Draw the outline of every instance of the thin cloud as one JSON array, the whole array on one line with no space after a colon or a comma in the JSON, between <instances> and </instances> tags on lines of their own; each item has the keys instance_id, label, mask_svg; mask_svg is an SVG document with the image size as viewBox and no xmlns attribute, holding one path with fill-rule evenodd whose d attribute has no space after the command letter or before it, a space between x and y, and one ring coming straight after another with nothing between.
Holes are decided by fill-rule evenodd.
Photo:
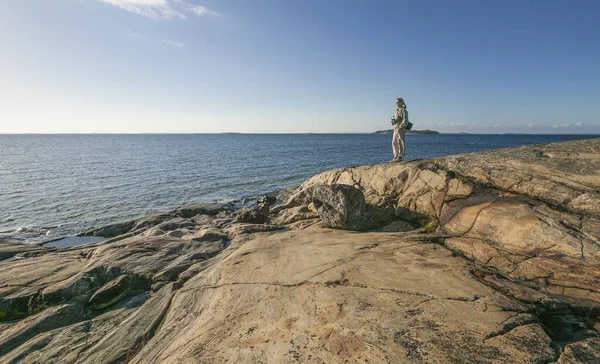
<instances>
[{"instance_id":1,"label":"thin cloud","mask_svg":"<svg viewBox=\"0 0 600 364\"><path fill-rule=\"evenodd\" d=\"M188 15L204 16L208 15L219 16L220 14L203 6L195 5L190 4L182 0L97 0L114 6L132 13L157 20L162 19L174 19L172 18L186 19Z\"/></svg>"},{"instance_id":2,"label":"thin cloud","mask_svg":"<svg viewBox=\"0 0 600 364\"><path fill-rule=\"evenodd\" d=\"M447 121L442 122L438 122L436 125L439 127L454 127L471 128L475 129L480 128L492 128L496 129L505 128L528 129L548 128L559 129L575 129L579 128L588 127L588 125L581 123L583 122L549 125L531 124L522 125L518 124L514 125L506 124L491 124L491 125L480 123L470 123Z\"/></svg>"},{"instance_id":3,"label":"thin cloud","mask_svg":"<svg viewBox=\"0 0 600 364\"><path fill-rule=\"evenodd\" d=\"M178 48L183 48L187 47L187 44L180 42L172 40L161 38L149 37L137 32L129 32L124 35L130 38L137 41L143 41L153 43L161 43L170 46Z\"/></svg>"},{"instance_id":4,"label":"thin cloud","mask_svg":"<svg viewBox=\"0 0 600 364\"><path fill-rule=\"evenodd\" d=\"M186 44L174 41L162 39L159 40L159 41L164 44L165 44L179 48L183 48L188 46Z\"/></svg>"},{"instance_id":5,"label":"thin cloud","mask_svg":"<svg viewBox=\"0 0 600 364\"><path fill-rule=\"evenodd\" d=\"M437 126L450 127L476 127L480 125L476 124L470 123L472 124L461 122L449 121L445 121L443 122L439 122L438 121Z\"/></svg>"},{"instance_id":6,"label":"thin cloud","mask_svg":"<svg viewBox=\"0 0 600 364\"><path fill-rule=\"evenodd\" d=\"M530 124L494 124L474 123L451 121L445 121L434 124L434 129L438 129L442 131L467 131L477 133L491 133L495 134L500 133L539 133L543 134L550 133L571 133L580 134L582 133L595 134L600 131L600 125L591 125L580 122L574 122L561 124L547 125L528 123Z\"/></svg>"},{"instance_id":7,"label":"thin cloud","mask_svg":"<svg viewBox=\"0 0 600 364\"><path fill-rule=\"evenodd\" d=\"M582 123L580 122L576 123L570 123L557 125L553 125L552 128L556 129L563 128L575 128L582 127L586 126Z\"/></svg>"},{"instance_id":8,"label":"thin cloud","mask_svg":"<svg viewBox=\"0 0 600 364\"><path fill-rule=\"evenodd\" d=\"M192 12L199 16L210 15L216 16L220 16L220 14L207 8L203 6L191 6L190 9Z\"/></svg>"}]
</instances>

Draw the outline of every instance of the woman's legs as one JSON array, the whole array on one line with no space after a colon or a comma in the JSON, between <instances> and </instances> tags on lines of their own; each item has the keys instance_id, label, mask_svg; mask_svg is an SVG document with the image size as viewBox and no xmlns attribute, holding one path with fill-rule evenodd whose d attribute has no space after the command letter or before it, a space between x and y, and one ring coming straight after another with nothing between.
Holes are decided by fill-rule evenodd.
<instances>
[{"instance_id":1,"label":"woman's legs","mask_svg":"<svg viewBox=\"0 0 600 364\"><path fill-rule=\"evenodd\" d=\"M402 129L398 132L399 136L399 148L398 157L402 158L405 154L405 141L406 129Z\"/></svg>"},{"instance_id":2,"label":"woman's legs","mask_svg":"<svg viewBox=\"0 0 600 364\"><path fill-rule=\"evenodd\" d=\"M394 129L392 143L392 148L394 157L394 161L396 159L400 156L400 137L399 130L395 128Z\"/></svg>"}]
</instances>

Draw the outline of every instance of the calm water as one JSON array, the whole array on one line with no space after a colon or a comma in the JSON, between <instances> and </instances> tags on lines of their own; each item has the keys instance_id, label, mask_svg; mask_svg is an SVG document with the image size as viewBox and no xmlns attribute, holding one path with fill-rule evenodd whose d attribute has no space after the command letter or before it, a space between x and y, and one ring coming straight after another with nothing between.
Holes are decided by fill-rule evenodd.
<instances>
[{"instance_id":1,"label":"calm water","mask_svg":"<svg viewBox=\"0 0 600 364\"><path fill-rule=\"evenodd\" d=\"M339 167L384 163L391 159L391 135L244 135L240 134L220 135L0 135L0 236L33 242L69 235L95 227L139 217L153 211L164 211L187 203L222 201L257 195L291 187L320 172ZM594 136L542 135L446 135L407 135L407 159L427 158L494 148L589 138Z\"/></svg>"}]
</instances>

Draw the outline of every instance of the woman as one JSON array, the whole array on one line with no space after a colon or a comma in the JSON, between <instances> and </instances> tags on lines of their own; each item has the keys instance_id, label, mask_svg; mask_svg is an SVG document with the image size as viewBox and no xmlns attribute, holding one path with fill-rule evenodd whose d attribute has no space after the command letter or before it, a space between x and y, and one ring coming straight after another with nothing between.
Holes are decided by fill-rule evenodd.
<instances>
[{"instance_id":1,"label":"woman","mask_svg":"<svg viewBox=\"0 0 600 364\"><path fill-rule=\"evenodd\" d=\"M397 110L392 118L392 124L394 127L392 146L394 158L391 162L401 162L405 153L405 140L406 128L408 124L408 114L406 108L406 104L402 98L398 98L396 101Z\"/></svg>"}]
</instances>

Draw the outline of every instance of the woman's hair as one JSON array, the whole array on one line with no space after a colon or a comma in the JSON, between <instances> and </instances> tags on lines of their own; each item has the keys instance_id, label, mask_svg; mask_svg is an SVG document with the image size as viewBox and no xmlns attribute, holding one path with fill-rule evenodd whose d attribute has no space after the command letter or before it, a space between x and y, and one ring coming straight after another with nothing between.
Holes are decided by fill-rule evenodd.
<instances>
[{"instance_id":1,"label":"woman's hair","mask_svg":"<svg viewBox=\"0 0 600 364\"><path fill-rule=\"evenodd\" d=\"M396 100L397 104L399 101L403 106L405 108L407 107L405 102L404 102L403 98L397 98Z\"/></svg>"}]
</instances>

